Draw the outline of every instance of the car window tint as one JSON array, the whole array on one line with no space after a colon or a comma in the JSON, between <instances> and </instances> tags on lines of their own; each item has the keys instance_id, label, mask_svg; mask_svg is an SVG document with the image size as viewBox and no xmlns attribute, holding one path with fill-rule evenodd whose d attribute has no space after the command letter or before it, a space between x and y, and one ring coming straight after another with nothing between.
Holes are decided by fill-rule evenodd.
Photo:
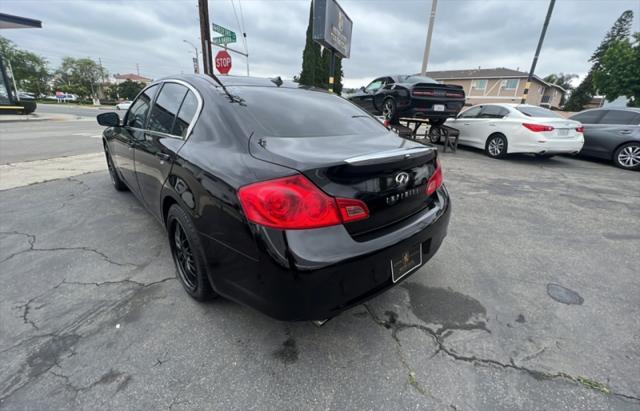
<instances>
[{"instance_id":1,"label":"car window tint","mask_svg":"<svg viewBox=\"0 0 640 411\"><path fill-rule=\"evenodd\" d=\"M532 106L517 106L516 109L525 115L529 117L543 117L543 118L547 117L562 118L561 116L550 110L545 108Z\"/></svg>"},{"instance_id":2,"label":"car window tint","mask_svg":"<svg viewBox=\"0 0 640 411\"><path fill-rule=\"evenodd\" d=\"M151 112L147 129L154 131L171 134L175 118L179 108L188 90L186 87L176 83L165 83L160 92Z\"/></svg>"},{"instance_id":3,"label":"car window tint","mask_svg":"<svg viewBox=\"0 0 640 411\"><path fill-rule=\"evenodd\" d=\"M274 89L269 87L234 87L232 93L243 99L244 105L237 105L237 110L245 110L255 122L256 132L264 136L283 137L314 137L356 135L360 135L365 138L373 133L384 133L388 132L381 123L357 106L345 99L325 92L301 89L287 88Z\"/></svg>"},{"instance_id":4,"label":"car window tint","mask_svg":"<svg viewBox=\"0 0 640 411\"><path fill-rule=\"evenodd\" d=\"M182 104L179 111L171 134L178 136L185 137L189 126L192 120L195 115L197 110L198 104L197 98L193 92L189 91Z\"/></svg>"},{"instance_id":5,"label":"car window tint","mask_svg":"<svg viewBox=\"0 0 640 411\"><path fill-rule=\"evenodd\" d=\"M462 118L476 118L479 114L481 110L482 106L476 106L468 109L462 113L461 113L459 117Z\"/></svg>"},{"instance_id":6,"label":"car window tint","mask_svg":"<svg viewBox=\"0 0 640 411\"><path fill-rule=\"evenodd\" d=\"M575 115L570 117L571 121L572 120L578 121L584 124L596 124L605 111L606 110L589 110Z\"/></svg>"},{"instance_id":7,"label":"car window tint","mask_svg":"<svg viewBox=\"0 0 640 411\"><path fill-rule=\"evenodd\" d=\"M614 124L625 125L638 124L637 119L637 113L631 111L615 110L608 110L599 122L601 124Z\"/></svg>"},{"instance_id":8,"label":"car window tint","mask_svg":"<svg viewBox=\"0 0 640 411\"><path fill-rule=\"evenodd\" d=\"M508 110L500 106L486 105L487 106L483 106L482 110L479 116L481 118L502 118L506 115L508 114Z\"/></svg>"},{"instance_id":9,"label":"car window tint","mask_svg":"<svg viewBox=\"0 0 640 411\"><path fill-rule=\"evenodd\" d=\"M135 128L144 128L147 115L152 101L158 88L158 85L153 85L145 90L135 101L131 106L128 112L126 120L126 125Z\"/></svg>"}]
</instances>

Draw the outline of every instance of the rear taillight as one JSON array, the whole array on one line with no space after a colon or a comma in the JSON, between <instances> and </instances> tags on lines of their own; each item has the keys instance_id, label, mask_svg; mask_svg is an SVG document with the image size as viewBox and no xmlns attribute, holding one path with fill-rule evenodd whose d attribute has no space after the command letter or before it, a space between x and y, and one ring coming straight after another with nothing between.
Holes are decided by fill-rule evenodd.
<instances>
[{"instance_id":1,"label":"rear taillight","mask_svg":"<svg viewBox=\"0 0 640 411\"><path fill-rule=\"evenodd\" d=\"M438 190L437 189L441 187L443 183L443 175L441 166L439 160L436 159L436 168L434 172L428 181L427 188L427 195L429 196Z\"/></svg>"},{"instance_id":2,"label":"rear taillight","mask_svg":"<svg viewBox=\"0 0 640 411\"><path fill-rule=\"evenodd\" d=\"M435 91L423 90L415 90L411 93L415 96L435 96Z\"/></svg>"},{"instance_id":3,"label":"rear taillight","mask_svg":"<svg viewBox=\"0 0 640 411\"><path fill-rule=\"evenodd\" d=\"M449 97L463 97L463 94L459 93L451 92L446 92L446 96Z\"/></svg>"},{"instance_id":4,"label":"rear taillight","mask_svg":"<svg viewBox=\"0 0 640 411\"><path fill-rule=\"evenodd\" d=\"M336 225L368 218L369 214L367 206L361 200L330 197L301 174L257 183L240 188L238 195L243 208L248 220L254 223L270 227L285 229L308 229Z\"/></svg>"},{"instance_id":5,"label":"rear taillight","mask_svg":"<svg viewBox=\"0 0 640 411\"><path fill-rule=\"evenodd\" d=\"M536 124L530 123L522 123L523 126L530 130L534 132L538 132L553 131L554 127L547 125Z\"/></svg>"},{"instance_id":6,"label":"rear taillight","mask_svg":"<svg viewBox=\"0 0 640 411\"><path fill-rule=\"evenodd\" d=\"M575 129L575 130L580 133L584 133L584 126L580 126Z\"/></svg>"}]
</instances>

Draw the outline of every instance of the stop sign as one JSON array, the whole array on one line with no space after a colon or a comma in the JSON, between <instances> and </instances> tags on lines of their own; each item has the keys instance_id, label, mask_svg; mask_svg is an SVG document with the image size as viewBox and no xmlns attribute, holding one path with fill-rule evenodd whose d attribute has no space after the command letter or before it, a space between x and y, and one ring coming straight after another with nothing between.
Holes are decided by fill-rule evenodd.
<instances>
[{"instance_id":1,"label":"stop sign","mask_svg":"<svg viewBox=\"0 0 640 411\"><path fill-rule=\"evenodd\" d=\"M217 70L222 74L228 74L232 67L232 60L230 54L225 50L221 50L216 54L215 61L215 65Z\"/></svg>"}]
</instances>

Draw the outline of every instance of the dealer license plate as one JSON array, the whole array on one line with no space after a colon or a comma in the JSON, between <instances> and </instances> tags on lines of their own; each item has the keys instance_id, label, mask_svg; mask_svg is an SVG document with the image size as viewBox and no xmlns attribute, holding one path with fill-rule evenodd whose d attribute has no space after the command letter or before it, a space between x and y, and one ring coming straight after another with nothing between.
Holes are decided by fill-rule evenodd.
<instances>
[{"instance_id":1,"label":"dealer license plate","mask_svg":"<svg viewBox=\"0 0 640 411\"><path fill-rule=\"evenodd\" d=\"M406 250L398 256L394 258L390 261L392 277L394 283L398 281L402 278L422 265L422 243Z\"/></svg>"},{"instance_id":2,"label":"dealer license plate","mask_svg":"<svg viewBox=\"0 0 640 411\"><path fill-rule=\"evenodd\" d=\"M434 104L433 107L433 111L440 112L441 112L445 111L445 105L439 104Z\"/></svg>"}]
</instances>

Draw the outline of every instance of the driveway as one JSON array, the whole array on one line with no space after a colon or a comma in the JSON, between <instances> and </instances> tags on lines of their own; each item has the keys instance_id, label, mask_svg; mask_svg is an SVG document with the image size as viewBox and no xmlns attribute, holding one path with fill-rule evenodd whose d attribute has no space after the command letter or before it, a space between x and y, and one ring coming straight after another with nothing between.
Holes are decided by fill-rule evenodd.
<instances>
[{"instance_id":1,"label":"driveway","mask_svg":"<svg viewBox=\"0 0 640 411\"><path fill-rule=\"evenodd\" d=\"M640 403L640 285L638 263L640 244L640 175L603 164L559 157L544 162L523 156L502 161L489 159L475 150L443 155L445 179L454 203L448 238L435 258L398 287L322 325L278 322L223 298L203 305L190 299L177 281L163 229L130 194L113 191L106 171L0 191L0 409L449 409L472 410L527 409L639 409Z\"/></svg>"}]
</instances>

